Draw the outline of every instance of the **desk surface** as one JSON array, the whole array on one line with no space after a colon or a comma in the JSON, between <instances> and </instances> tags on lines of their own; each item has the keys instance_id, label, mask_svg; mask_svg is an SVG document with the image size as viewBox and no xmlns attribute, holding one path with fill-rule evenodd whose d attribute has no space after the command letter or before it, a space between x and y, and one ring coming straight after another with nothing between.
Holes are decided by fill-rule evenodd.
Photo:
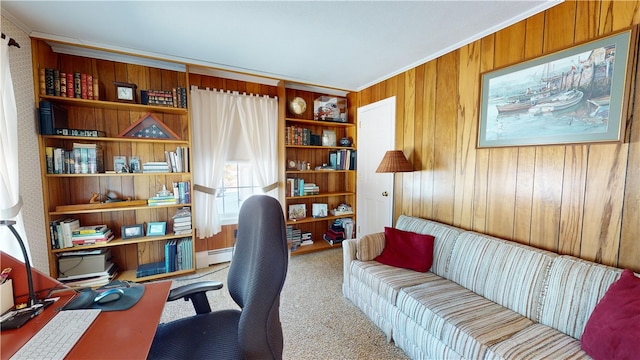
<instances>
[{"instance_id":1,"label":"desk surface","mask_svg":"<svg viewBox=\"0 0 640 360\"><path fill-rule=\"evenodd\" d=\"M156 329L161 317L171 284L170 280L161 282L145 284L145 291L138 303L128 310L118 311L102 312L81 338L65 359L145 359L151 346ZM61 296L60 300L46 309L43 313L32 319L19 329L2 331L0 335L1 340L0 351L1 359L8 359L56 314L58 310L72 298L73 294Z\"/></svg>"}]
</instances>

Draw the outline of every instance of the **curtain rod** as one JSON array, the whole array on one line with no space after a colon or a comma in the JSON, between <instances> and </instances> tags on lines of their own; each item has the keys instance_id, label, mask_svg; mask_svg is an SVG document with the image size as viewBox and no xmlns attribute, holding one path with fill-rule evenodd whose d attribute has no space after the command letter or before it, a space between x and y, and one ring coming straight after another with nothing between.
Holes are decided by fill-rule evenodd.
<instances>
[{"instance_id":1,"label":"curtain rod","mask_svg":"<svg viewBox=\"0 0 640 360\"><path fill-rule=\"evenodd\" d=\"M11 46L17 46L15 47L20 48L20 46L17 41L10 37L8 45ZM6 37L6 36L3 32L1 35L2 39L5 39Z\"/></svg>"}]
</instances>

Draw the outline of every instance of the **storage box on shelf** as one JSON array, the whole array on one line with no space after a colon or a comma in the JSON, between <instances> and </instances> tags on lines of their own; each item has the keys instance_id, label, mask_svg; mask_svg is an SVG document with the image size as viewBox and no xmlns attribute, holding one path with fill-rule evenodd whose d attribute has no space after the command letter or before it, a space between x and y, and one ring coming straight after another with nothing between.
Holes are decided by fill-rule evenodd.
<instances>
[{"instance_id":1,"label":"storage box on shelf","mask_svg":"<svg viewBox=\"0 0 640 360\"><path fill-rule=\"evenodd\" d=\"M285 153L286 157L285 172L286 178L285 201L285 214L290 231L302 235L291 242L301 246L296 246L292 254L297 254L327 249L338 244L331 244L323 239L323 235L328 231L335 220L343 218L355 218L356 188L356 128L353 117L349 115L346 105L346 99L308 91L287 89L287 107L285 121ZM353 209L351 213L331 213L342 204L349 204ZM314 120L317 116L318 110L324 111L326 120ZM317 109L317 104L323 104L327 108ZM325 209L325 204L328 211L324 212L316 209ZM310 235L313 243L306 241ZM329 109L333 104L339 104L334 108ZM316 210L314 217L314 203Z\"/></svg>"},{"instance_id":2,"label":"storage box on shelf","mask_svg":"<svg viewBox=\"0 0 640 360\"><path fill-rule=\"evenodd\" d=\"M170 229L162 236L140 236L123 238L122 227L153 222L170 223L177 211L186 206L192 209L190 197L184 197L184 191L190 193L192 181L190 158L183 159L177 166L169 166L167 172L143 172L140 165L150 162L173 162L174 153L186 154L191 147L188 101L180 101L181 107L150 105L119 101L115 83L137 83L136 89L154 89L168 91L179 88L189 88L186 64L183 71L162 69L133 64L54 52L50 42L39 39L32 39L36 105L45 100L65 110L67 131L56 134L41 134L39 138L45 217L49 247L50 276L58 277L58 257L63 253L108 248L118 271L118 278L135 281L144 281L196 271L195 264L174 256L173 250L190 253L191 259L195 259L195 246L176 247L174 243L194 240L192 232L176 234ZM113 239L92 244L65 248L60 246L50 225L68 218L78 219L81 225L105 225L113 232ZM55 69L60 73L90 74L95 89L93 98L73 97L43 92L41 86L47 86L47 81L40 81L41 69ZM122 137L122 133L150 114L173 134L175 138L148 137ZM155 196L164 187L170 190L182 183L182 195L177 194L176 202L150 206L146 200ZM172 254L170 260L176 262L165 268L173 271L139 277L135 274L141 265L168 261L167 254ZM82 151L73 149L96 149L102 164L87 163L87 171L83 170ZM69 154L58 167L52 168L46 159L55 148L60 155ZM114 157L126 160L126 171L122 171L122 164L114 163Z\"/></svg>"}]
</instances>

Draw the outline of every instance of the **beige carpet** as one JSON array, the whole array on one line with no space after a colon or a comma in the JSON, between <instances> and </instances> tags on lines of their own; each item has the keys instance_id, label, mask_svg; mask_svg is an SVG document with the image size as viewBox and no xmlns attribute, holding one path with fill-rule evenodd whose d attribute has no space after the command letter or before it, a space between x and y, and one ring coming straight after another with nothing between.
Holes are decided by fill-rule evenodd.
<instances>
[{"instance_id":1,"label":"beige carpet","mask_svg":"<svg viewBox=\"0 0 640 360\"><path fill-rule=\"evenodd\" d=\"M357 308L348 300L342 296L342 250L338 248L320 252L290 257L288 274L281 296L281 306L280 313L284 336L284 358L293 360L304 359L409 359L394 343L388 344L385 335ZM212 280L221 281L226 284L227 264L221 264L210 267L194 276L178 278L173 281L174 286L202 280ZM161 321L166 322L180 317L193 315L192 304L181 300L167 303ZM219 291L210 292L208 296L213 310L236 307L225 288Z\"/></svg>"}]
</instances>

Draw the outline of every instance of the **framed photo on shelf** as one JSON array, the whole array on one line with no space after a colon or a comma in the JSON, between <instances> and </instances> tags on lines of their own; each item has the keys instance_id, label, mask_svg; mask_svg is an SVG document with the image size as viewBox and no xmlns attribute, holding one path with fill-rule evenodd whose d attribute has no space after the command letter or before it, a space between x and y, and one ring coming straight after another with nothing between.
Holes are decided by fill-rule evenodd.
<instances>
[{"instance_id":1,"label":"framed photo on shelf","mask_svg":"<svg viewBox=\"0 0 640 360\"><path fill-rule=\"evenodd\" d=\"M139 156L130 156L129 159L129 169L131 173L138 173L142 172L140 158Z\"/></svg>"},{"instance_id":2,"label":"framed photo on shelf","mask_svg":"<svg viewBox=\"0 0 640 360\"><path fill-rule=\"evenodd\" d=\"M128 239L142 237L144 236L144 231L143 224L137 224L133 225L130 225L122 226L121 233L122 239Z\"/></svg>"},{"instance_id":3,"label":"framed photo on shelf","mask_svg":"<svg viewBox=\"0 0 640 360\"><path fill-rule=\"evenodd\" d=\"M629 30L575 46L514 65L484 73L482 77L478 141L477 148L517 146L529 146L605 142L619 142L623 140L627 119L627 102L629 98L633 60L629 54L635 54L636 40L635 30Z\"/></svg>"},{"instance_id":4,"label":"framed photo on shelf","mask_svg":"<svg viewBox=\"0 0 640 360\"><path fill-rule=\"evenodd\" d=\"M336 140L336 135L334 130L325 130L327 129L323 130L322 139L322 146L331 146L335 147L337 143Z\"/></svg>"},{"instance_id":5,"label":"framed photo on shelf","mask_svg":"<svg viewBox=\"0 0 640 360\"><path fill-rule=\"evenodd\" d=\"M128 173L129 168L128 168L126 156L123 156L117 155L115 156L114 157L114 171L117 173Z\"/></svg>"},{"instance_id":6,"label":"framed photo on shelf","mask_svg":"<svg viewBox=\"0 0 640 360\"><path fill-rule=\"evenodd\" d=\"M312 206L312 216L315 218L320 218L327 217L328 215L328 205L325 203L313 203Z\"/></svg>"},{"instance_id":7,"label":"framed photo on shelf","mask_svg":"<svg viewBox=\"0 0 640 360\"><path fill-rule=\"evenodd\" d=\"M292 220L296 220L306 218L306 205L304 204L291 204L293 205L289 205L289 219Z\"/></svg>"},{"instance_id":8,"label":"framed photo on shelf","mask_svg":"<svg viewBox=\"0 0 640 360\"><path fill-rule=\"evenodd\" d=\"M166 231L166 222L151 222L147 223L147 229L146 236L160 236L165 235Z\"/></svg>"}]
</instances>

